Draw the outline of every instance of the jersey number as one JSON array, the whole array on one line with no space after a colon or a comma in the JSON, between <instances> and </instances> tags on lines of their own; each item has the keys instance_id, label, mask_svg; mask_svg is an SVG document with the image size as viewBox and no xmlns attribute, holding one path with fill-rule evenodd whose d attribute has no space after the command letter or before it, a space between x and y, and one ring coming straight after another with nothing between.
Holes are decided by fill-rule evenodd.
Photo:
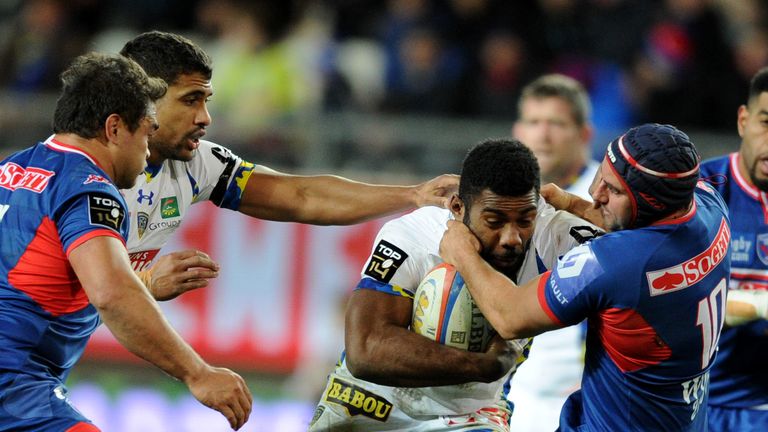
<instances>
[{"instance_id":1,"label":"jersey number","mask_svg":"<svg viewBox=\"0 0 768 432\"><path fill-rule=\"evenodd\" d=\"M701 300L698 305L698 315L696 324L701 327L702 335L703 348L701 360L701 369L704 370L708 365L718 345L720 331L724 323L726 302L726 280L722 279L708 297Z\"/></svg>"}]
</instances>

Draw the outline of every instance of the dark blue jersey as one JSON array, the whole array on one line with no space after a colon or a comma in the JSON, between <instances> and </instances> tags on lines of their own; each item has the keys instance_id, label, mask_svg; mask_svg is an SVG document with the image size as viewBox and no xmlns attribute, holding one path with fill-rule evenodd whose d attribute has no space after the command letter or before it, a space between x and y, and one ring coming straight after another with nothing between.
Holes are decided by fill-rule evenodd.
<instances>
[{"instance_id":1,"label":"dark blue jersey","mask_svg":"<svg viewBox=\"0 0 768 432\"><path fill-rule=\"evenodd\" d=\"M708 374L724 319L727 281L730 268L730 231L726 206L720 196L706 184L699 183L694 196L694 206L685 216L639 229L623 230L608 234L577 247L564 256L549 276L540 283L540 304L554 322L569 326L588 318L587 344L582 389L566 401L561 418L561 430L598 431L684 431L705 430Z\"/></svg>"},{"instance_id":2,"label":"dark blue jersey","mask_svg":"<svg viewBox=\"0 0 768 432\"><path fill-rule=\"evenodd\" d=\"M100 322L96 309L91 305L68 260L69 253L84 242L97 236L111 236L124 241L128 233L125 202L115 186L91 156L81 150L49 140L12 155L0 163L0 391L3 395L3 408L12 415L35 415L34 412L15 412L30 409L29 398L48 398L48 391L37 395L36 390L63 383L71 368L81 356L88 339ZM45 411L47 404L45 405L31 409Z\"/></svg>"},{"instance_id":3,"label":"dark blue jersey","mask_svg":"<svg viewBox=\"0 0 768 432\"><path fill-rule=\"evenodd\" d=\"M713 185L721 194L729 207L732 227L732 263L730 289L747 290L768 290L768 195L748 183L738 171L739 153L705 161L701 166L701 177L712 177ZM722 333L718 355L710 374L710 405L735 408L753 408L768 404L768 320L761 319L742 325L725 328Z\"/></svg>"}]
</instances>

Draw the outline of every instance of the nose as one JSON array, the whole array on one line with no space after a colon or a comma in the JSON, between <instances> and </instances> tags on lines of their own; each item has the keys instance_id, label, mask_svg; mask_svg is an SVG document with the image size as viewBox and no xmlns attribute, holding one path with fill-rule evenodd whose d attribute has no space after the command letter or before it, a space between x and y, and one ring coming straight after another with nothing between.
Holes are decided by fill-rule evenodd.
<instances>
[{"instance_id":1,"label":"nose","mask_svg":"<svg viewBox=\"0 0 768 432\"><path fill-rule=\"evenodd\" d=\"M601 180L599 180L590 187L590 195L595 203L603 204L607 202L607 195L606 193L607 189L604 182Z\"/></svg>"},{"instance_id":2,"label":"nose","mask_svg":"<svg viewBox=\"0 0 768 432\"><path fill-rule=\"evenodd\" d=\"M207 108L207 104L204 102L197 111L195 119L195 124L200 126L205 127L209 126L211 122L211 117Z\"/></svg>"},{"instance_id":3,"label":"nose","mask_svg":"<svg viewBox=\"0 0 768 432\"><path fill-rule=\"evenodd\" d=\"M502 230L500 234L499 245L505 248L512 249L518 248L522 246L522 239L520 231L515 225L511 224L507 224Z\"/></svg>"}]
</instances>

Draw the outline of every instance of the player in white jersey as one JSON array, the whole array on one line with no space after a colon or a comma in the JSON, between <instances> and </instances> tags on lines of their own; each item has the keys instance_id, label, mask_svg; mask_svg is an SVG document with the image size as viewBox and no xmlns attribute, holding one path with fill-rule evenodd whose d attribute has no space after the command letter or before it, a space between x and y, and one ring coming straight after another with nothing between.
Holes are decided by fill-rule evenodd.
<instances>
[{"instance_id":1,"label":"player in white jersey","mask_svg":"<svg viewBox=\"0 0 768 432\"><path fill-rule=\"evenodd\" d=\"M423 208L389 222L379 232L359 283L349 302L346 320L346 347L338 365L330 376L310 427L311 431L344 430L389 431L485 430L507 432L512 408L505 398L515 367L527 357L528 339L513 341L509 347L499 340L487 353L473 353L438 344L409 330L414 292L425 275L440 262L439 243L448 220L461 219L482 239L485 259L512 279L523 283L552 267L560 255L596 233L594 227L568 213L556 211L539 198L539 169L532 152L516 140L488 140L473 148L464 160L458 195L452 198L450 209Z\"/></svg>"},{"instance_id":2,"label":"player in white jersey","mask_svg":"<svg viewBox=\"0 0 768 432\"><path fill-rule=\"evenodd\" d=\"M157 104L157 116L160 126L149 142L150 155L147 169L132 189L123 191L130 211L131 234L127 245L136 270L145 270L179 225L192 204L205 201L261 219L319 224L349 224L425 205L446 205L448 196L454 191L458 181L456 176L444 175L417 186L389 186L365 184L334 176L299 176L289 175L247 162L221 146L201 140L211 120L206 105L213 92L211 83L212 69L210 57L188 39L169 33L154 31L136 36L123 47L121 54L134 60L144 68L150 76L161 78L168 84L168 92ZM207 278L215 277L218 266L202 252L185 251L165 256L154 264L150 273L145 271L140 274L157 299L171 298L187 290L207 285Z\"/></svg>"},{"instance_id":3,"label":"player in white jersey","mask_svg":"<svg viewBox=\"0 0 768 432\"><path fill-rule=\"evenodd\" d=\"M560 74L550 74L538 78L524 87L518 105L518 118L513 128L513 135L531 149L539 162L543 184L552 183L584 199L591 200L588 189L600 164L590 158L590 143L593 131L590 119L591 106L587 92L578 81ZM572 326L537 335L531 349L529 358L516 374L509 393L509 399L515 404L515 413L511 421L512 429L528 432L550 432L556 429L561 408L567 397L580 386L583 364L584 331L582 326Z\"/></svg>"}]
</instances>

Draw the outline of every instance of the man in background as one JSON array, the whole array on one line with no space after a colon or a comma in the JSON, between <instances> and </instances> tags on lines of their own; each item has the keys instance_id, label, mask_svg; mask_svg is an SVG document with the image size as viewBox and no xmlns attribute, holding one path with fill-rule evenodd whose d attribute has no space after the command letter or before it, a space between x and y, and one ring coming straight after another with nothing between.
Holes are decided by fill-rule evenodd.
<instances>
[{"instance_id":1,"label":"man in background","mask_svg":"<svg viewBox=\"0 0 768 432\"><path fill-rule=\"evenodd\" d=\"M599 166L598 162L591 159L590 143L593 132L590 121L591 105L587 92L578 81L560 74L543 75L523 88L518 105L518 118L513 128L513 135L534 152L541 169L542 184L553 183L573 194L590 200L588 188ZM558 416L567 396L579 387L583 363L583 327L572 326L541 334L534 339L529 358L517 373L510 390L509 397L515 406L511 429L535 432L550 432L556 429Z\"/></svg>"}]
</instances>

